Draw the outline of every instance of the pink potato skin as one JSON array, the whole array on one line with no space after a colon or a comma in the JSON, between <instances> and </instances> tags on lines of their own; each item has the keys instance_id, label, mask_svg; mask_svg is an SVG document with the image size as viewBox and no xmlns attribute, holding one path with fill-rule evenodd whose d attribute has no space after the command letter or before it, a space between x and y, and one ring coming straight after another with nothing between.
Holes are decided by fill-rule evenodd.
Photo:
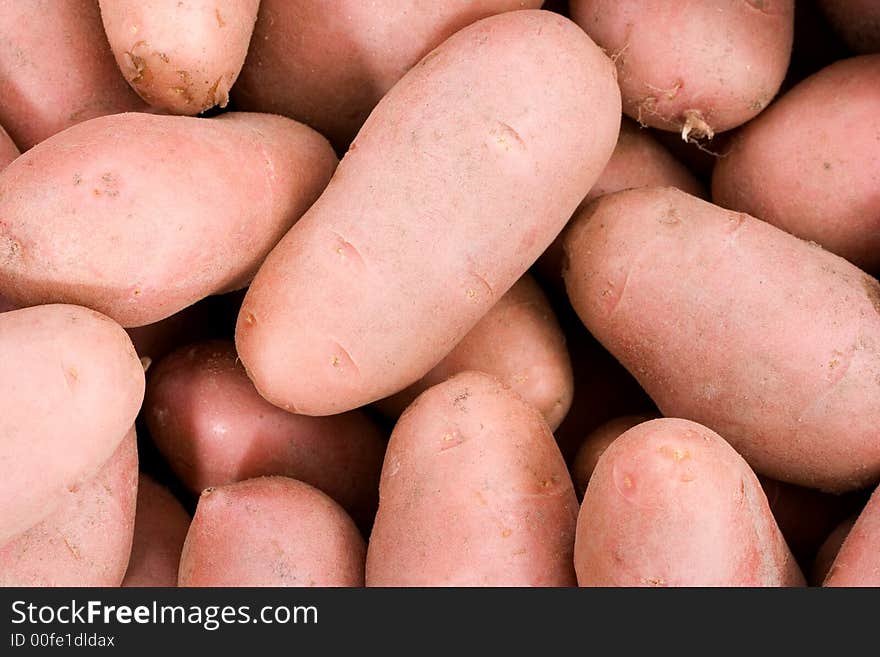
<instances>
[{"instance_id":1,"label":"pink potato skin","mask_svg":"<svg viewBox=\"0 0 880 657\"><path fill-rule=\"evenodd\" d=\"M176 587L180 557L191 519L188 513L170 491L148 476L141 474L138 481L137 505L131 554L122 584L125 587Z\"/></svg>"},{"instance_id":2,"label":"pink potato skin","mask_svg":"<svg viewBox=\"0 0 880 657\"><path fill-rule=\"evenodd\" d=\"M783 95L760 116L736 133L727 156L719 159L712 177L712 199L716 204L753 215L801 238L814 241L868 271L880 271L880 91L880 54L838 61L805 80ZM840 139L840 126L846 126L846 139Z\"/></svg>"},{"instance_id":3,"label":"pink potato skin","mask_svg":"<svg viewBox=\"0 0 880 657\"><path fill-rule=\"evenodd\" d=\"M880 513L880 494L875 490L867 504L861 512L845 539L832 564L823 585L827 587L880 587Z\"/></svg>"},{"instance_id":4,"label":"pink potato skin","mask_svg":"<svg viewBox=\"0 0 880 657\"><path fill-rule=\"evenodd\" d=\"M571 0L571 16L615 61L622 93L624 113L645 125L680 132L688 125L694 138L709 137L744 123L765 108L777 92L785 76L793 42L794 0L749 0L741 2L726 0L685 0L647 3L642 0Z\"/></svg>"},{"instance_id":5,"label":"pink potato skin","mask_svg":"<svg viewBox=\"0 0 880 657\"><path fill-rule=\"evenodd\" d=\"M880 5L874 0L819 0L819 6L835 30L855 53L880 53Z\"/></svg>"},{"instance_id":6,"label":"pink potato skin","mask_svg":"<svg viewBox=\"0 0 880 657\"><path fill-rule=\"evenodd\" d=\"M880 479L880 288L877 281L844 260L747 215L728 211L671 188L642 188L604 196L579 214L565 242L570 265L565 279L570 300L586 326L639 381L664 416L690 418L722 434L756 471L776 479L833 492L856 490Z\"/></svg>"},{"instance_id":7,"label":"pink potato skin","mask_svg":"<svg viewBox=\"0 0 880 657\"><path fill-rule=\"evenodd\" d=\"M547 298L531 276L525 274L498 301L441 362L417 382L391 397L379 401L375 405L385 416L397 418L420 393L457 373L470 370L481 371L496 377L540 411L553 431L559 426L569 409L573 394L573 374L564 336Z\"/></svg>"},{"instance_id":8,"label":"pink potato skin","mask_svg":"<svg viewBox=\"0 0 880 657\"><path fill-rule=\"evenodd\" d=\"M579 499L582 499L587 487L590 478L600 457L614 440L632 427L656 418L656 416L646 415L630 415L615 418L606 422L597 428L586 437L577 452L571 469L573 482Z\"/></svg>"},{"instance_id":9,"label":"pink potato skin","mask_svg":"<svg viewBox=\"0 0 880 657\"><path fill-rule=\"evenodd\" d=\"M427 390L405 411L392 433L382 472L379 509L368 546L366 573L367 586L573 586L572 549L578 504L567 468L541 414L491 375L467 371Z\"/></svg>"},{"instance_id":10,"label":"pink potato skin","mask_svg":"<svg viewBox=\"0 0 880 657\"><path fill-rule=\"evenodd\" d=\"M613 153L601 174L583 201L582 205L606 194L631 188L650 186L671 186L701 198L707 198L707 191L688 169L671 155L648 131L639 127L630 119L624 118L621 124L619 137ZM564 290L562 275L564 264L564 230L553 242L535 264L535 268L541 281L555 289Z\"/></svg>"},{"instance_id":11,"label":"pink potato skin","mask_svg":"<svg viewBox=\"0 0 880 657\"><path fill-rule=\"evenodd\" d=\"M828 536L821 546L816 555L810 577L810 584L813 586L821 586L826 578L836 557L848 535L855 523L858 516L852 516L839 524Z\"/></svg>"},{"instance_id":12,"label":"pink potato skin","mask_svg":"<svg viewBox=\"0 0 880 657\"><path fill-rule=\"evenodd\" d=\"M133 426L107 461L89 481L65 490L64 497L51 515L0 547L0 587L20 586L35 587L119 587L126 571L132 547L138 486L138 466L137 437Z\"/></svg>"},{"instance_id":13,"label":"pink potato skin","mask_svg":"<svg viewBox=\"0 0 880 657\"><path fill-rule=\"evenodd\" d=\"M129 113L98 118L76 126L40 144L7 167L0 176L0 288L13 302L23 305L57 302L78 303L99 310L129 328L159 321L206 296L246 286L267 253L318 196L332 174L337 160L326 140L306 126L278 116L234 112L212 119Z\"/></svg>"},{"instance_id":14,"label":"pink potato skin","mask_svg":"<svg viewBox=\"0 0 880 657\"><path fill-rule=\"evenodd\" d=\"M0 122L22 151L75 124L98 116L145 109L145 105L127 85L113 62L112 55L101 25L99 9L96 0L0 0L0 99Z\"/></svg>"},{"instance_id":15,"label":"pink potato skin","mask_svg":"<svg viewBox=\"0 0 880 657\"><path fill-rule=\"evenodd\" d=\"M621 118L612 64L577 26L560 16L544 11L515 11L484 19L456 33L409 71L375 108L322 196L268 256L244 299L236 330L237 349L257 389L269 401L288 410L311 415L334 414L384 398L417 381L442 360L549 245L598 176L613 151Z\"/></svg>"},{"instance_id":16,"label":"pink potato skin","mask_svg":"<svg viewBox=\"0 0 880 657\"><path fill-rule=\"evenodd\" d=\"M365 550L364 541L350 517L329 497L305 483L282 477L266 477L205 490L201 495L181 556L178 586L206 586L363 587Z\"/></svg>"},{"instance_id":17,"label":"pink potato skin","mask_svg":"<svg viewBox=\"0 0 880 657\"><path fill-rule=\"evenodd\" d=\"M351 513L361 526L369 526L377 507L379 475L385 448L385 439L377 426L361 410L321 418L291 414L268 403L257 393L236 356L234 346L230 341L214 340L182 347L158 363L149 373L144 409L145 420L155 443L182 482L193 492L266 475L282 475L300 480L323 491Z\"/></svg>"},{"instance_id":18,"label":"pink potato skin","mask_svg":"<svg viewBox=\"0 0 880 657\"><path fill-rule=\"evenodd\" d=\"M51 305L5 312L0 317L0 444L0 509L0 544L46 518L70 491L92 478L115 450L135 420L144 395L144 372L129 339L121 327L99 313L77 306Z\"/></svg>"},{"instance_id":19,"label":"pink potato skin","mask_svg":"<svg viewBox=\"0 0 880 657\"><path fill-rule=\"evenodd\" d=\"M308 0L262 0L258 18L247 59L233 93L237 105L244 109L277 113L292 117L317 129L343 152L378 102L398 80L426 54L455 32L484 17L516 9L538 9L542 0L470 0L466 2L438 2L434 0L382 0L366 3L361 0L325 0L319 4Z\"/></svg>"},{"instance_id":20,"label":"pink potato skin","mask_svg":"<svg viewBox=\"0 0 880 657\"><path fill-rule=\"evenodd\" d=\"M225 107L229 98L229 92L243 65L261 0L104 0L100 0L101 16L106 34L120 70L133 89L150 105L172 114L195 115L216 105Z\"/></svg>"},{"instance_id":21,"label":"pink potato skin","mask_svg":"<svg viewBox=\"0 0 880 657\"><path fill-rule=\"evenodd\" d=\"M771 513L758 480L743 459L716 433L691 421L677 419L658 419L635 426L616 439L600 458L588 486L578 518L575 563L579 586L804 586L804 579Z\"/></svg>"}]
</instances>

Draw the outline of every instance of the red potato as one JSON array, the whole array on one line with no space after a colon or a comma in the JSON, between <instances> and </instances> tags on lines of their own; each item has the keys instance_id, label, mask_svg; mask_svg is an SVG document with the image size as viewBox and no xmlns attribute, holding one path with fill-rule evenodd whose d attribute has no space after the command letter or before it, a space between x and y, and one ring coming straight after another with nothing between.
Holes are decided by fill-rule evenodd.
<instances>
[{"instance_id":1,"label":"red potato","mask_svg":"<svg viewBox=\"0 0 880 657\"><path fill-rule=\"evenodd\" d=\"M245 297L236 330L237 351L261 394L272 403L294 412L317 416L338 413L392 395L419 379L440 362L549 245L598 176L612 152L621 119L613 65L580 29L565 18L545 11L516 11L484 19L456 33L409 71L375 108L322 196L268 256Z\"/></svg>"},{"instance_id":2,"label":"red potato","mask_svg":"<svg viewBox=\"0 0 880 657\"><path fill-rule=\"evenodd\" d=\"M880 291L877 281L844 260L747 215L727 211L671 188L642 188L605 196L583 210L568 233L566 248L571 266L565 277L570 299L587 328L632 372L666 417L688 417L722 434L758 472L783 481L835 493L862 488L880 479Z\"/></svg>"},{"instance_id":3,"label":"red potato","mask_svg":"<svg viewBox=\"0 0 880 657\"><path fill-rule=\"evenodd\" d=\"M814 241L862 268L874 272L880 270L880 90L880 54L838 61L803 81L781 97L765 112L737 133L727 156L719 160L712 178L712 196L715 203L728 208L746 212L802 238ZM846 138L841 140L839 125L846 127Z\"/></svg>"},{"instance_id":4,"label":"red potato","mask_svg":"<svg viewBox=\"0 0 880 657\"><path fill-rule=\"evenodd\" d=\"M502 297L441 362L417 382L391 397L379 401L374 405L386 416L396 418L425 390L462 371L481 371L494 376L507 385L541 412L551 429L555 430L567 414L573 395L573 375L564 336L546 297L532 277L525 275Z\"/></svg>"},{"instance_id":5,"label":"red potato","mask_svg":"<svg viewBox=\"0 0 880 657\"><path fill-rule=\"evenodd\" d=\"M813 586L821 586L826 578L839 551L859 516L855 515L845 520L836 527L828 536L821 546L816 556L810 578L810 584Z\"/></svg>"},{"instance_id":6,"label":"red potato","mask_svg":"<svg viewBox=\"0 0 880 657\"><path fill-rule=\"evenodd\" d=\"M89 481L115 450L135 420L144 394L144 372L127 335L116 323L93 311L75 306L51 305L6 312L0 315L0 450L0 509L0 545L45 518L67 497L69 490Z\"/></svg>"},{"instance_id":7,"label":"red potato","mask_svg":"<svg viewBox=\"0 0 880 657\"><path fill-rule=\"evenodd\" d=\"M875 491L849 531L832 564L823 585L827 587L880 587L880 513L880 493Z\"/></svg>"},{"instance_id":8,"label":"red potato","mask_svg":"<svg viewBox=\"0 0 880 657\"><path fill-rule=\"evenodd\" d=\"M437 2L433 0L382 0L366 3L361 0L328 0L318 3L307 0L262 0L258 18L247 59L233 93L237 105L244 109L282 114L306 123L328 137L341 153L345 150L374 107L396 82L426 54L455 32L484 17L515 9L535 9L541 6L541 0L469 0L465 2Z\"/></svg>"},{"instance_id":9,"label":"red potato","mask_svg":"<svg viewBox=\"0 0 880 657\"><path fill-rule=\"evenodd\" d=\"M214 120L130 113L94 119L63 132L21 156L0 174L0 287L13 302L23 305L62 301L98 309L128 328L157 322L208 295L246 287L264 257L321 192L337 162L329 144L313 130L283 117L232 112Z\"/></svg>"},{"instance_id":10,"label":"red potato","mask_svg":"<svg viewBox=\"0 0 880 657\"><path fill-rule=\"evenodd\" d=\"M758 480L743 459L716 433L691 421L677 419L658 419L635 426L616 439L600 458L587 489L578 518L574 561L580 586L802 586L805 581L771 513Z\"/></svg>"},{"instance_id":11,"label":"red potato","mask_svg":"<svg viewBox=\"0 0 880 657\"><path fill-rule=\"evenodd\" d=\"M688 169L673 157L647 130L640 128L631 120L624 118L621 124L619 137L613 153L601 174L581 204L587 203L603 195L630 188L650 186L670 186L703 198L708 196L703 186ZM555 289L563 289L562 272L564 266L563 231L553 242L534 265L541 280Z\"/></svg>"},{"instance_id":12,"label":"red potato","mask_svg":"<svg viewBox=\"0 0 880 657\"><path fill-rule=\"evenodd\" d=\"M137 506L131 554L122 584L125 587L176 587L180 557L191 519L188 513L169 490L142 473L138 480Z\"/></svg>"},{"instance_id":13,"label":"red potato","mask_svg":"<svg viewBox=\"0 0 880 657\"><path fill-rule=\"evenodd\" d=\"M681 133L683 139L713 138L714 134L742 125L765 108L778 91L786 73L793 41L794 0L748 0L744 2L725 0L680 0L676 2L648 2L644 0L570 0L571 17L612 57L617 66L625 113L645 125Z\"/></svg>"},{"instance_id":14,"label":"red potato","mask_svg":"<svg viewBox=\"0 0 880 657\"><path fill-rule=\"evenodd\" d=\"M880 53L880 4L875 0L819 0L819 5L827 18L837 32L855 53Z\"/></svg>"},{"instance_id":15,"label":"red potato","mask_svg":"<svg viewBox=\"0 0 880 657\"><path fill-rule=\"evenodd\" d=\"M465 372L427 390L403 414L392 433L381 475L379 509L368 546L366 573L367 586L573 586L572 547L578 504L565 463L541 414L498 380L483 373Z\"/></svg>"},{"instance_id":16,"label":"red potato","mask_svg":"<svg viewBox=\"0 0 880 657\"><path fill-rule=\"evenodd\" d=\"M82 121L104 115L145 109L145 105L127 85L113 62L111 51L103 31L97 2L93 0L0 0L0 99L0 122L21 150L25 151L54 134Z\"/></svg>"},{"instance_id":17,"label":"red potato","mask_svg":"<svg viewBox=\"0 0 880 657\"><path fill-rule=\"evenodd\" d=\"M226 107L229 97L229 92L243 65L260 4L258 0L99 0L103 25L118 66L125 78L136 92L149 104L171 114L195 115L216 105Z\"/></svg>"},{"instance_id":18,"label":"red potato","mask_svg":"<svg viewBox=\"0 0 880 657\"><path fill-rule=\"evenodd\" d=\"M236 356L234 346L230 341L216 340L189 345L176 351L151 368L144 406L144 416L154 442L181 481L193 492L266 475L283 475L303 481L323 491L345 508L364 528L369 526L377 506L379 476L386 440L376 425L361 410L322 418L291 414L268 403L257 393Z\"/></svg>"},{"instance_id":19,"label":"red potato","mask_svg":"<svg viewBox=\"0 0 880 657\"><path fill-rule=\"evenodd\" d=\"M0 171L4 168L16 158L17 158L20 153L18 148L9 136L7 132L0 126Z\"/></svg>"},{"instance_id":20,"label":"red potato","mask_svg":"<svg viewBox=\"0 0 880 657\"><path fill-rule=\"evenodd\" d=\"M615 418L604 423L586 437L577 452L572 467L572 477L578 497L582 499L589 481L599 459L616 438L635 426L656 418L656 416L648 415L630 415Z\"/></svg>"},{"instance_id":21,"label":"red potato","mask_svg":"<svg viewBox=\"0 0 880 657\"><path fill-rule=\"evenodd\" d=\"M354 523L334 501L316 489L302 482L281 477L269 477L208 489L203 492L185 542L179 568L178 586L242 586L351 587L364 586L365 542Z\"/></svg>"},{"instance_id":22,"label":"red potato","mask_svg":"<svg viewBox=\"0 0 880 657\"><path fill-rule=\"evenodd\" d=\"M66 490L62 499L51 515L0 547L0 587L21 586L36 587L117 587L122 582L131 554L138 486L138 466L137 437L133 426L108 460L89 481Z\"/></svg>"}]
</instances>

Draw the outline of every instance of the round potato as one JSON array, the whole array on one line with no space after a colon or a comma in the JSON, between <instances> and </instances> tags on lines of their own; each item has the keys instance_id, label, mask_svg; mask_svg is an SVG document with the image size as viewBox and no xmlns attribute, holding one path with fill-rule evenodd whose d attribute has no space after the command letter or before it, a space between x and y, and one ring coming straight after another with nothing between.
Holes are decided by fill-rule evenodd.
<instances>
[{"instance_id":1,"label":"round potato","mask_svg":"<svg viewBox=\"0 0 880 657\"><path fill-rule=\"evenodd\" d=\"M282 117L234 112L212 119L129 113L92 119L46 141L14 161L0 175L0 286L13 302L25 305L54 302L76 303L99 310L128 328L157 322L208 295L246 287L264 257L320 193L335 169L336 159L327 141L308 127Z\"/></svg>"},{"instance_id":2,"label":"round potato","mask_svg":"<svg viewBox=\"0 0 880 657\"><path fill-rule=\"evenodd\" d=\"M376 407L386 416L397 418L412 401L426 389L460 372L467 371L481 371L494 376L511 388L541 412L551 429L555 430L568 412L573 394L573 375L564 336L546 297L532 277L525 275L511 287L445 358L421 379L399 393L376 403Z\"/></svg>"},{"instance_id":3,"label":"round potato","mask_svg":"<svg viewBox=\"0 0 880 657\"><path fill-rule=\"evenodd\" d=\"M214 340L182 347L155 365L149 374L143 413L153 440L181 481L193 492L266 475L282 475L300 480L322 490L347 510L362 527L368 528L375 514L378 498L378 482L386 440L375 424L360 410L321 418L291 414L270 404L259 395L239 362L232 341Z\"/></svg>"},{"instance_id":4,"label":"round potato","mask_svg":"<svg viewBox=\"0 0 880 657\"><path fill-rule=\"evenodd\" d=\"M646 3L642 0L570 0L571 17L615 60L626 114L645 125L681 133L683 139L713 138L714 134L743 124L764 109L779 90L787 69L792 48L794 25L794 0L748 0L741 2L726 0L684 0Z\"/></svg>"},{"instance_id":5,"label":"round potato","mask_svg":"<svg viewBox=\"0 0 880 657\"><path fill-rule=\"evenodd\" d=\"M176 114L195 115L216 105L226 107L229 97L229 92L243 65L261 0L99 0L102 21L112 50L122 74L136 92L149 104L165 112Z\"/></svg>"},{"instance_id":6,"label":"round potato","mask_svg":"<svg viewBox=\"0 0 880 657\"><path fill-rule=\"evenodd\" d=\"M805 581L771 513L758 480L743 459L717 434L693 422L677 419L658 419L635 426L616 439L601 456L585 493L578 519L574 561L580 586L800 586Z\"/></svg>"},{"instance_id":7,"label":"round potato","mask_svg":"<svg viewBox=\"0 0 880 657\"><path fill-rule=\"evenodd\" d=\"M824 586L833 587L880 587L880 533L880 493L875 491L846 536L832 564L824 581Z\"/></svg>"},{"instance_id":8,"label":"round potato","mask_svg":"<svg viewBox=\"0 0 880 657\"><path fill-rule=\"evenodd\" d=\"M26 150L49 137L75 124L98 116L145 109L145 104L126 84L113 62L112 54L102 27L98 4L93 0L0 0L0 99L0 122L21 150Z\"/></svg>"},{"instance_id":9,"label":"round potato","mask_svg":"<svg viewBox=\"0 0 880 657\"><path fill-rule=\"evenodd\" d=\"M68 488L52 514L0 547L0 587L18 586L43 587L116 587L123 581L132 547L138 484L137 436L133 427L108 460L88 482Z\"/></svg>"},{"instance_id":10,"label":"round potato","mask_svg":"<svg viewBox=\"0 0 880 657\"><path fill-rule=\"evenodd\" d=\"M394 394L421 378L453 348L549 245L598 176L613 151L620 119L619 96L612 63L578 27L561 16L543 11L517 11L486 18L456 33L409 71L375 108L322 196L268 256L244 299L236 330L237 351L261 394L273 403L294 412L317 416L339 413Z\"/></svg>"},{"instance_id":11,"label":"round potato","mask_svg":"<svg viewBox=\"0 0 880 657\"><path fill-rule=\"evenodd\" d=\"M737 132L727 155L719 159L712 178L712 199L718 205L750 214L798 236L815 242L871 272L880 271L880 107L880 58L879 54L838 61L808 78L783 95L761 115ZM846 126L846 139L840 139L840 128Z\"/></svg>"},{"instance_id":12,"label":"round potato","mask_svg":"<svg viewBox=\"0 0 880 657\"><path fill-rule=\"evenodd\" d=\"M115 450L135 420L144 395L144 373L130 340L121 327L99 313L78 306L49 305L0 313L0 444L0 509L0 545L45 518L75 488L90 480Z\"/></svg>"},{"instance_id":13,"label":"round potato","mask_svg":"<svg viewBox=\"0 0 880 657\"><path fill-rule=\"evenodd\" d=\"M394 84L427 53L455 32L479 19L509 10L540 7L543 0L469 0L465 2L438 2L434 0L374 0L370 2L359 0L261 0L259 15L247 59L233 93L237 105L244 109L282 114L306 123L328 137L340 152L344 152L372 109Z\"/></svg>"},{"instance_id":14,"label":"round potato","mask_svg":"<svg viewBox=\"0 0 880 657\"><path fill-rule=\"evenodd\" d=\"M608 194L581 211L567 237L566 246L570 266L565 278L570 300L587 327L636 377L665 416L690 418L722 434L756 471L776 479L833 492L860 489L880 478L880 284L846 261L745 214L730 212L671 188L644 188Z\"/></svg>"},{"instance_id":15,"label":"round potato","mask_svg":"<svg viewBox=\"0 0 880 657\"><path fill-rule=\"evenodd\" d=\"M223 587L259 586L288 587L346 587L363 586L365 550L364 541L350 517L329 497L305 483L281 477L267 477L205 490L200 498L181 556L178 582L180 586Z\"/></svg>"},{"instance_id":16,"label":"round potato","mask_svg":"<svg viewBox=\"0 0 880 657\"><path fill-rule=\"evenodd\" d=\"M578 502L565 463L541 414L498 380L484 373L465 372L427 390L405 411L392 433L381 475L379 509L368 546L366 577L367 586L573 586L572 549Z\"/></svg>"},{"instance_id":17,"label":"round potato","mask_svg":"<svg viewBox=\"0 0 880 657\"><path fill-rule=\"evenodd\" d=\"M131 553L122 586L127 587L176 587L180 557L191 519L188 513L170 491L148 476L141 474L138 480L137 504Z\"/></svg>"}]
</instances>

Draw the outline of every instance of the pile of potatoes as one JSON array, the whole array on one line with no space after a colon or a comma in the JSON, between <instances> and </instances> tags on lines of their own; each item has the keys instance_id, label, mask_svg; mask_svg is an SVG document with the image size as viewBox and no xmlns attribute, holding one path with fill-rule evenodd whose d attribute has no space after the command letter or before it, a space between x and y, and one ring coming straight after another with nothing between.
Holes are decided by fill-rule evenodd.
<instances>
[{"instance_id":1,"label":"pile of potatoes","mask_svg":"<svg viewBox=\"0 0 880 657\"><path fill-rule=\"evenodd\" d=\"M423 0L0 0L0 341L0 586L880 586L880 416L880 155L880 3L861 0L683 0L663 3L636 0L480 0L447 3Z\"/></svg>"}]
</instances>

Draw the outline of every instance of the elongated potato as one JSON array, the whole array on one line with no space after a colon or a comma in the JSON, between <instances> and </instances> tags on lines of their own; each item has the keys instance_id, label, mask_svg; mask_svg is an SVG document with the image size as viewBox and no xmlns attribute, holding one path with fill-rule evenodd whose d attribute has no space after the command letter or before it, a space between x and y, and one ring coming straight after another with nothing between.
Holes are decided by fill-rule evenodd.
<instances>
[{"instance_id":1,"label":"elongated potato","mask_svg":"<svg viewBox=\"0 0 880 657\"><path fill-rule=\"evenodd\" d=\"M515 9L540 7L543 0L469 0L465 2L437 2L433 0L380 0L366 3L361 0L262 0L257 23L246 62L233 92L237 105L244 109L277 113L289 116L310 125L329 138L339 150L344 151L373 108L391 87L428 52L454 33L481 18Z\"/></svg>"},{"instance_id":2,"label":"elongated potato","mask_svg":"<svg viewBox=\"0 0 880 657\"><path fill-rule=\"evenodd\" d=\"M758 480L743 459L717 434L693 422L677 419L658 419L635 426L616 439L600 458L587 488L578 518L574 561L580 586L803 586L804 579L771 513Z\"/></svg>"},{"instance_id":3,"label":"elongated potato","mask_svg":"<svg viewBox=\"0 0 880 657\"><path fill-rule=\"evenodd\" d=\"M348 510L360 525L368 528L376 511L379 475L386 442L377 426L361 410L322 418L291 414L268 403L257 393L237 358L232 341L215 340L182 347L158 363L150 372L144 407L144 416L154 441L181 481L193 492L266 475L283 475L303 481L323 491Z\"/></svg>"},{"instance_id":4,"label":"elongated potato","mask_svg":"<svg viewBox=\"0 0 880 657\"><path fill-rule=\"evenodd\" d=\"M833 27L853 51L857 53L880 53L880 5L874 0L819 0L818 4Z\"/></svg>"},{"instance_id":5,"label":"elongated potato","mask_svg":"<svg viewBox=\"0 0 880 657\"><path fill-rule=\"evenodd\" d=\"M0 99L0 122L21 150L26 150L56 133L79 122L99 116L144 109L145 105L127 85L113 62L111 51L102 27L96 0L0 0Z\"/></svg>"},{"instance_id":6,"label":"elongated potato","mask_svg":"<svg viewBox=\"0 0 880 657\"><path fill-rule=\"evenodd\" d=\"M180 557L191 519L188 513L170 491L148 476L141 474L138 480L137 504L131 553L122 586L127 587L175 587L177 583Z\"/></svg>"},{"instance_id":7,"label":"elongated potato","mask_svg":"<svg viewBox=\"0 0 880 657\"><path fill-rule=\"evenodd\" d=\"M406 410L393 431L382 470L379 509L368 546L366 578L367 586L565 586L573 584L572 549L578 503L565 464L542 415L496 379L483 373L465 372L427 390Z\"/></svg>"},{"instance_id":8,"label":"elongated potato","mask_svg":"<svg viewBox=\"0 0 880 657\"><path fill-rule=\"evenodd\" d=\"M880 479L880 288L877 281L844 260L747 215L727 211L671 188L645 188L606 195L580 213L565 242L570 266L565 278L569 297L588 329L634 374L665 416L690 418L722 434L758 472L780 480L834 492L859 489Z\"/></svg>"},{"instance_id":9,"label":"elongated potato","mask_svg":"<svg viewBox=\"0 0 880 657\"><path fill-rule=\"evenodd\" d=\"M833 562L824 582L824 586L835 587L880 587L880 523L880 493L875 491L851 528Z\"/></svg>"},{"instance_id":10,"label":"elongated potato","mask_svg":"<svg viewBox=\"0 0 880 657\"><path fill-rule=\"evenodd\" d=\"M216 105L226 107L229 97L229 92L243 65L259 7L258 0L99 0L102 21L112 50L122 74L136 92L149 104L169 113L195 115Z\"/></svg>"},{"instance_id":11,"label":"elongated potato","mask_svg":"<svg viewBox=\"0 0 880 657\"><path fill-rule=\"evenodd\" d=\"M821 546L816 555L810 577L810 584L813 586L821 586L826 578L836 557L848 535L859 516L855 515L840 523L828 536Z\"/></svg>"},{"instance_id":12,"label":"elongated potato","mask_svg":"<svg viewBox=\"0 0 880 657\"><path fill-rule=\"evenodd\" d=\"M178 582L180 586L253 586L338 587L363 586L365 550L364 542L354 523L339 506L323 493L305 483L282 477L267 477L204 490L184 544L180 565Z\"/></svg>"},{"instance_id":13,"label":"elongated potato","mask_svg":"<svg viewBox=\"0 0 880 657\"><path fill-rule=\"evenodd\" d=\"M19 150L6 131L0 127L0 169L4 168L16 158L20 154Z\"/></svg>"},{"instance_id":14,"label":"elongated potato","mask_svg":"<svg viewBox=\"0 0 880 657\"><path fill-rule=\"evenodd\" d=\"M144 372L127 335L116 323L93 311L74 306L51 305L6 312L0 315L0 443L0 544L47 517L69 492L93 477L118 446L136 417L144 394Z\"/></svg>"},{"instance_id":15,"label":"elongated potato","mask_svg":"<svg viewBox=\"0 0 880 657\"><path fill-rule=\"evenodd\" d=\"M631 119L623 118L616 146L612 155L598 179L588 193L582 204L609 193L631 188L650 186L672 186L702 198L707 196L707 192L693 174L651 135L650 131L640 128ZM536 263L535 268L542 283L563 290L562 271L564 267L563 230Z\"/></svg>"},{"instance_id":16,"label":"elongated potato","mask_svg":"<svg viewBox=\"0 0 880 657\"><path fill-rule=\"evenodd\" d=\"M712 201L722 206L748 213L800 237L814 241L868 271L880 271L880 102L880 58L879 54L838 61L800 83L735 135L728 156L719 159L712 178ZM846 139L841 139L840 126L846 126Z\"/></svg>"},{"instance_id":17,"label":"elongated potato","mask_svg":"<svg viewBox=\"0 0 880 657\"><path fill-rule=\"evenodd\" d=\"M0 288L15 302L24 305L62 301L98 309L127 327L154 323L208 295L246 286L264 257L325 187L337 161L327 141L310 129L280 116L232 113L212 120L131 113L98 118L71 128L21 156L0 174Z\"/></svg>"},{"instance_id":18,"label":"elongated potato","mask_svg":"<svg viewBox=\"0 0 880 657\"><path fill-rule=\"evenodd\" d=\"M646 125L681 132L684 140L708 138L746 122L766 107L779 89L787 69L793 41L794 0L748 0L741 2L726 0L679 0L675 2L646 2L642 0L570 0L571 16L616 62L625 113Z\"/></svg>"},{"instance_id":19,"label":"elongated potato","mask_svg":"<svg viewBox=\"0 0 880 657\"><path fill-rule=\"evenodd\" d=\"M63 499L51 515L0 547L0 587L17 586L90 587L119 586L126 571L132 547L138 484L137 435L132 427L108 460L90 480L64 491Z\"/></svg>"},{"instance_id":20,"label":"elongated potato","mask_svg":"<svg viewBox=\"0 0 880 657\"><path fill-rule=\"evenodd\" d=\"M326 191L267 258L246 295L235 332L238 351L259 392L271 402L292 411L312 415L339 413L393 394L422 377L449 352L548 246L600 173L614 147L620 118L617 89L610 61L571 21L545 11L516 11L484 19L455 34L421 61L380 102L342 162Z\"/></svg>"},{"instance_id":21,"label":"elongated potato","mask_svg":"<svg viewBox=\"0 0 880 657\"><path fill-rule=\"evenodd\" d=\"M397 418L414 399L425 390L462 371L480 371L493 375L516 392L541 412L551 429L556 430L568 411L573 394L573 375L564 337L546 297L532 277L525 275L514 284L443 360L416 383L393 396L375 403L379 410L389 417Z\"/></svg>"}]
</instances>

